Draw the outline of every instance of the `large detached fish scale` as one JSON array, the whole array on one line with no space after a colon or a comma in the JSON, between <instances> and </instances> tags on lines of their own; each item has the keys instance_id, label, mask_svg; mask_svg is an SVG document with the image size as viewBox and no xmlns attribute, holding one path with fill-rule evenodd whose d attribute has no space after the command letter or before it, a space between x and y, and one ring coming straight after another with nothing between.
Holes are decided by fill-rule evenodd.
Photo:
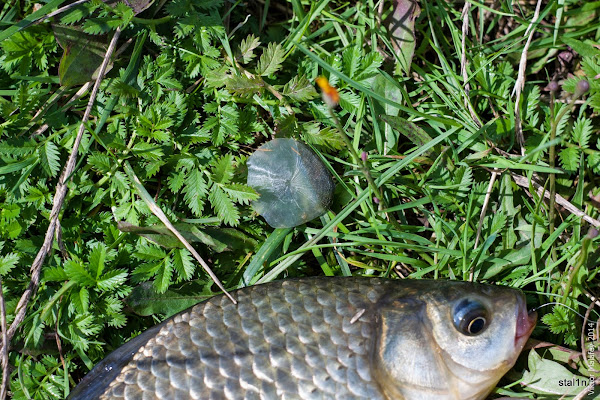
<instances>
[{"instance_id":1,"label":"large detached fish scale","mask_svg":"<svg viewBox=\"0 0 600 400\"><path fill-rule=\"evenodd\" d=\"M374 314L368 311L354 322L353 318L362 310L369 310L379 299L390 281L374 279L322 279L317 286L314 279L300 279L255 286L234 292L239 305L235 305L224 296L218 296L199 304L163 323L155 337L135 339L128 343L129 347L135 342L135 354L106 388L96 387L94 393L86 393L86 384L93 385L95 379L93 370L72 395L73 399L91 399L98 395L100 399L265 399L384 399L371 375L369 360L372 345ZM129 354L111 354L97 369L118 371L118 359Z\"/></svg>"}]
</instances>

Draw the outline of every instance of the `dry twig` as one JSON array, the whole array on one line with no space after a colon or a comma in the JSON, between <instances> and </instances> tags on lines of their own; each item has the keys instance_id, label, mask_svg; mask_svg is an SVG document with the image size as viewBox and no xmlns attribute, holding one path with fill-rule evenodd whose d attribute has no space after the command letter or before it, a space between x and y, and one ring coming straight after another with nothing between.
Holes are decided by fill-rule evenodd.
<instances>
[{"instance_id":1,"label":"dry twig","mask_svg":"<svg viewBox=\"0 0 600 400\"><path fill-rule=\"evenodd\" d=\"M520 103L521 95L525 82L525 76L527 61L528 50L535 30L533 28L535 24L539 23L538 18L541 5L541 0L538 0L534 15L525 33L526 36L529 35L525 45L520 59L518 76L513 92L514 96L516 93L515 102L515 135L521 149L521 155L525 155L524 142L520 113Z\"/></svg>"},{"instance_id":2,"label":"dry twig","mask_svg":"<svg viewBox=\"0 0 600 400\"><path fill-rule=\"evenodd\" d=\"M580 210L567 200L559 194L555 194L555 202L563 207L570 212L578 217L583 218L587 222L597 228L600 228L600 221L591 217L584 212ZM516 184L520 186L525 188L529 188L529 180L525 177L511 172L511 176L512 176ZM531 184L536 190L538 195L548 199L550 198L550 192L537 183L531 180Z\"/></svg>"},{"instance_id":3,"label":"dry twig","mask_svg":"<svg viewBox=\"0 0 600 400\"><path fill-rule=\"evenodd\" d=\"M462 26L461 51L461 73L463 78L465 98L464 102L465 106L469 109L470 114L473 120L478 127L483 126L479 118L476 114L469 99L470 85L468 81L468 75L466 65L467 65L466 50L466 37L468 33L469 18L471 6L471 3L467 1L464 5L462 12L463 23Z\"/></svg>"}]
</instances>

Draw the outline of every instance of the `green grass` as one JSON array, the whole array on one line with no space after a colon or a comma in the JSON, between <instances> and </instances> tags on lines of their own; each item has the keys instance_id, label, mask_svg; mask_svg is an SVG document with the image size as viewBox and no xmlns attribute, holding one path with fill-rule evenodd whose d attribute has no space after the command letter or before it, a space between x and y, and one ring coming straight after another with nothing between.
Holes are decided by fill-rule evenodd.
<instances>
[{"instance_id":1,"label":"green grass","mask_svg":"<svg viewBox=\"0 0 600 400\"><path fill-rule=\"evenodd\" d=\"M15 399L62 399L90 368L112 350L150 326L219 290L154 210L157 206L200 254L228 289L287 277L317 275L348 275L473 280L523 288L532 307L558 301L566 307L543 306L533 338L554 345L526 353L491 396L555 399L557 381L574 376L596 376L577 351L599 342L579 339L591 330L581 317L598 293L598 240L587 232L598 221L600 157L598 114L600 110L600 2L556 1L542 4L528 49L524 84L518 105L513 92L535 7L510 1L471 3L465 39L466 82L461 71L463 6L443 1L423 1L414 26L416 39L410 72L401 67L412 49L407 41L402 55L393 50L387 18L394 11L387 1L378 16L379 2L300 1L226 2L178 0L154 3L139 14L123 4L112 8L94 0L70 9L51 21L31 22L65 4L53 0L34 13L34 1L7 1L0 9L0 271L9 327L15 317L17 304L31 278L30 268L45 238L58 179L70 154L92 87L76 95L98 65L118 26L121 30L117 48L86 123L76 165L60 215L61 241L54 240L41 270L39 286L10 345L10 389ZM308 224L289 229L272 229L250 207L257 194L245 184L246 160L253 150L274 136L298 138L312 146L338 183L330 212ZM333 116L313 85L317 76L325 76L341 95ZM367 168L382 196L377 203L363 170ZM522 147L514 133L519 113L524 139ZM547 90L551 79L560 83L557 92ZM355 158L364 151L369 155L364 166ZM588 318L595 322L600 314L593 308ZM61 66L62 46L70 49ZM557 378L532 384L545 375ZM553 201L541 198L546 189Z\"/></svg>"}]
</instances>

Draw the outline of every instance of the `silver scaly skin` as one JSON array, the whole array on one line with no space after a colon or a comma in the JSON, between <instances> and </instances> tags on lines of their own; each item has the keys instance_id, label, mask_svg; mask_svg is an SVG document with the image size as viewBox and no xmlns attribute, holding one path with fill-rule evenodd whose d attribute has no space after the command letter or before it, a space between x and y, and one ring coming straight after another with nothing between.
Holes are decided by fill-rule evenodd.
<instances>
[{"instance_id":1,"label":"silver scaly skin","mask_svg":"<svg viewBox=\"0 0 600 400\"><path fill-rule=\"evenodd\" d=\"M150 329L113 352L87 375L68 398L74 400L111 399L233 399L269 399L472 400L483 399L515 361L535 323L535 316L528 315L523 296L519 291L501 287L461 282L415 280L389 280L374 278L301 278L255 286L232 292L239 304L234 304L223 295L214 297L187 310ZM484 308L486 325L477 335L464 334L465 318L475 321L468 329L475 329L480 321L473 318L472 303Z\"/></svg>"}]
</instances>

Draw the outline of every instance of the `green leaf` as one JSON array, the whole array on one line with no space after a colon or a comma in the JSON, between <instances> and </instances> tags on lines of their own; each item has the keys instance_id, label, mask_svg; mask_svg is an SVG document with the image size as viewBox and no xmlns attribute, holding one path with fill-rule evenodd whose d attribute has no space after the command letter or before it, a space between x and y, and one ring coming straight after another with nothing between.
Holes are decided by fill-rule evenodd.
<instances>
[{"instance_id":1,"label":"green leaf","mask_svg":"<svg viewBox=\"0 0 600 400\"><path fill-rule=\"evenodd\" d=\"M317 97L318 97L318 94L313 86L304 75L300 76L295 76L283 87L282 94L290 98L295 101L300 102L305 102Z\"/></svg>"},{"instance_id":2,"label":"green leaf","mask_svg":"<svg viewBox=\"0 0 600 400\"><path fill-rule=\"evenodd\" d=\"M576 171L579 165L581 152L579 148L573 147L568 147L561 150L559 154L560 161L563 168L568 171Z\"/></svg>"},{"instance_id":3,"label":"green leaf","mask_svg":"<svg viewBox=\"0 0 600 400\"><path fill-rule=\"evenodd\" d=\"M231 154L227 154L215 161L212 171L212 180L217 183L224 184L229 182L233 176L234 168L233 161L233 157Z\"/></svg>"},{"instance_id":4,"label":"green leaf","mask_svg":"<svg viewBox=\"0 0 600 400\"><path fill-rule=\"evenodd\" d=\"M127 280L128 272L124 269L114 269L101 276L101 278L97 280L97 287L101 290L105 291L109 291L115 289L119 286L123 284Z\"/></svg>"},{"instance_id":5,"label":"green leaf","mask_svg":"<svg viewBox=\"0 0 600 400\"><path fill-rule=\"evenodd\" d=\"M159 266L153 285L155 290L159 293L165 293L171 283L171 279L173 271L173 265L170 257L166 257L163 261Z\"/></svg>"},{"instance_id":6,"label":"green leaf","mask_svg":"<svg viewBox=\"0 0 600 400\"><path fill-rule=\"evenodd\" d=\"M260 40L251 34L245 39L240 43L239 49L236 55L236 59L243 64L247 64L255 57L254 50L256 48L260 45Z\"/></svg>"},{"instance_id":7,"label":"green leaf","mask_svg":"<svg viewBox=\"0 0 600 400\"><path fill-rule=\"evenodd\" d=\"M250 201L257 200L259 197L258 193L252 188L246 185L237 183L232 183L230 184L222 185L220 186L231 199L236 202L247 205Z\"/></svg>"},{"instance_id":8,"label":"green leaf","mask_svg":"<svg viewBox=\"0 0 600 400\"><path fill-rule=\"evenodd\" d=\"M202 213L207 192L207 185L200 171L196 168L191 171L186 180L183 191L185 193L184 200L194 214L199 217Z\"/></svg>"},{"instance_id":9,"label":"green leaf","mask_svg":"<svg viewBox=\"0 0 600 400\"><path fill-rule=\"evenodd\" d=\"M250 77L243 75L234 75L227 78L225 82L226 88L231 92L241 97L246 98L252 97L254 94L261 93L263 90L265 85L263 80L259 77Z\"/></svg>"},{"instance_id":10,"label":"green leaf","mask_svg":"<svg viewBox=\"0 0 600 400\"><path fill-rule=\"evenodd\" d=\"M89 286L87 287L95 286L96 281L85 268L81 262L76 260L67 260L64 264L64 270L68 278L74 281L83 286Z\"/></svg>"},{"instance_id":11,"label":"green leaf","mask_svg":"<svg viewBox=\"0 0 600 400\"><path fill-rule=\"evenodd\" d=\"M591 135L593 131L593 127L590 119L583 117L577 119L574 125L572 135L573 139L580 147L584 149L588 148L589 140Z\"/></svg>"},{"instance_id":12,"label":"green leaf","mask_svg":"<svg viewBox=\"0 0 600 400\"><path fill-rule=\"evenodd\" d=\"M144 243L140 243L136 246L136 250L133 254L134 257L142 261L150 261L161 260L166 257L166 253L160 248L150 244Z\"/></svg>"},{"instance_id":13,"label":"green leaf","mask_svg":"<svg viewBox=\"0 0 600 400\"><path fill-rule=\"evenodd\" d=\"M529 353L528 362L529 371L524 373L521 383L526 390L534 393L570 397L569 395L576 395L584 389L589 382L589 378L578 376L569 371L567 368L554 361L547 359L542 359L533 348ZM581 385L566 385L565 382L576 383L579 377L579 382L584 383Z\"/></svg>"},{"instance_id":14,"label":"green leaf","mask_svg":"<svg viewBox=\"0 0 600 400\"><path fill-rule=\"evenodd\" d=\"M19 255L15 253L10 253L0 257L0 275L5 275L9 273L13 268L15 268L19 260Z\"/></svg>"},{"instance_id":15,"label":"green leaf","mask_svg":"<svg viewBox=\"0 0 600 400\"><path fill-rule=\"evenodd\" d=\"M563 43L570 47L582 56L585 57L594 57L600 54L600 50L595 47L594 48L594 44L587 43L583 41L568 37L563 35L561 39Z\"/></svg>"},{"instance_id":16,"label":"green leaf","mask_svg":"<svg viewBox=\"0 0 600 400\"><path fill-rule=\"evenodd\" d=\"M136 313L143 316L148 316L154 314L163 314L167 317L171 316L215 295L209 290L213 282L205 283L202 287L197 281L187 285L185 289L173 290L173 289L160 293L155 290L152 284L148 282L145 282L135 288L125 301L128 306Z\"/></svg>"},{"instance_id":17,"label":"green leaf","mask_svg":"<svg viewBox=\"0 0 600 400\"><path fill-rule=\"evenodd\" d=\"M49 176L54 177L59 172L60 168L60 154L57 146L51 141L48 139L42 147L40 154L41 165Z\"/></svg>"},{"instance_id":18,"label":"green leaf","mask_svg":"<svg viewBox=\"0 0 600 400\"><path fill-rule=\"evenodd\" d=\"M90 252L88 264L90 272L92 276L95 280L100 277L104 270L105 262L107 258L107 251L106 246L102 243L98 243L92 247Z\"/></svg>"},{"instance_id":19,"label":"green leaf","mask_svg":"<svg viewBox=\"0 0 600 400\"><path fill-rule=\"evenodd\" d=\"M360 47L355 45L345 49L342 55L342 60L343 70L345 74L351 78L354 78L358 69L360 65L362 54Z\"/></svg>"},{"instance_id":20,"label":"green leaf","mask_svg":"<svg viewBox=\"0 0 600 400\"><path fill-rule=\"evenodd\" d=\"M80 28L69 26L54 25L53 28L57 40L64 51L60 64L58 72L61 85L69 86L74 85L81 85L96 78L108 48L105 36L99 36L83 32ZM101 29L93 33L102 33ZM109 71L113 64L109 64Z\"/></svg>"},{"instance_id":21,"label":"green leaf","mask_svg":"<svg viewBox=\"0 0 600 400\"><path fill-rule=\"evenodd\" d=\"M574 318L574 314L564 307L558 306L554 306L552 313L546 314L542 319L543 323L547 325L554 334L565 334L564 342L570 345L574 345L580 337L574 334L577 328Z\"/></svg>"},{"instance_id":22,"label":"green leaf","mask_svg":"<svg viewBox=\"0 0 600 400\"><path fill-rule=\"evenodd\" d=\"M194 262L190 253L185 249L175 249L173 252L173 265L179 276L185 280L191 279L195 270L196 266Z\"/></svg>"},{"instance_id":23,"label":"green leaf","mask_svg":"<svg viewBox=\"0 0 600 400\"><path fill-rule=\"evenodd\" d=\"M394 10L386 22L390 37L391 42L397 58L400 74L405 75L409 73L412 60L416 47L415 26L415 20L420 13L420 8L416 2L411 0L399 0L394 2Z\"/></svg>"},{"instance_id":24,"label":"green leaf","mask_svg":"<svg viewBox=\"0 0 600 400\"><path fill-rule=\"evenodd\" d=\"M267 49L264 50L259 60L257 67L257 74L263 76L268 76L274 73L280 69L285 55L285 52L281 45L282 44L269 43Z\"/></svg>"},{"instance_id":25,"label":"green leaf","mask_svg":"<svg viewBox=\"0 0 600 400\"><path fill-rule=\"evenodd\" d=\"M237 209L234 204L221 187L221 186L214 184L211 189L209 196L209 199L211 204L217 213L218 217L227 224L234 226L238 224L240 215Z\"/></svg>"},{"instance_id":26,"label":"green leaf","mask_svg":"<svg viewBox=\"0 0 600 400\"><path fill-rule=\"evenodd\" d=\"M319 146L322 146L331 149L341 150L346 145L340 135L339 131L335 128L329 127L322 129L319 123L315 122L308 122L300 125L300 130L302 134L302 138L308 143Z\"/></svg>"}]
</instances>

